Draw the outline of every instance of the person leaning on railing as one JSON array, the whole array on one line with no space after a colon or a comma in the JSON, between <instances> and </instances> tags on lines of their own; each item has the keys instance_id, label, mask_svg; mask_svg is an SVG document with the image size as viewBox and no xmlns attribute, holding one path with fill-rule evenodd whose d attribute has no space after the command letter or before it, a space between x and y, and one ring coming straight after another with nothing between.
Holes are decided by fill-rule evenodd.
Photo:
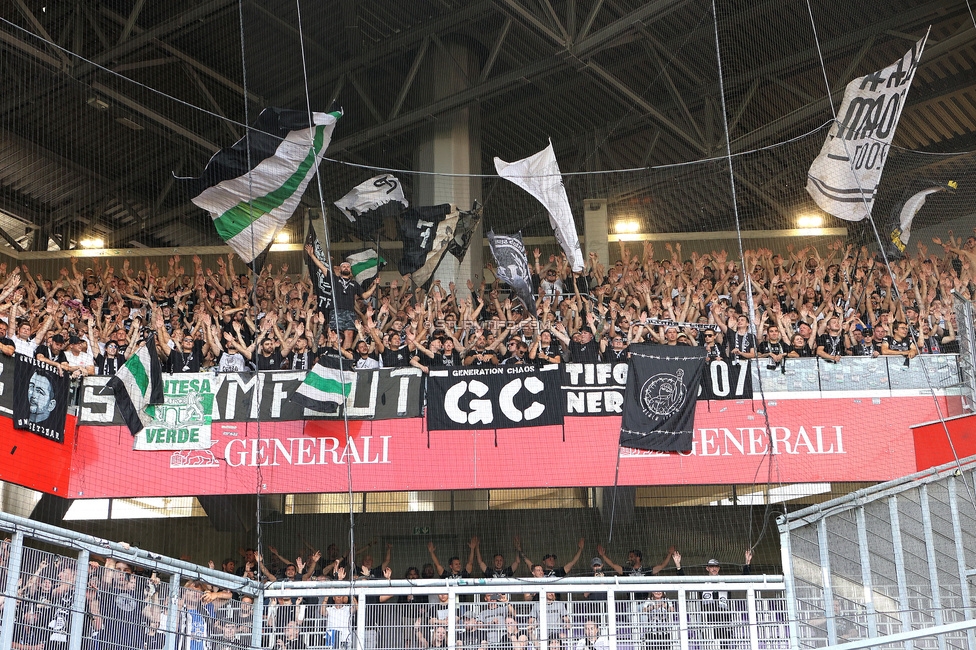
<instances>
[{"instance_id":1,"label":"person leaning on railing","mask_svg":"<svg viewBox=\"0 0 976 650\"><path fill-rule=\"evenodd\" d=\"M691 597L698 600L704 629L710 629L714 639L718 640L721 650L729 650L734 647L736 635L734 623L734 609L730 599L730 592L723 590L704 590L696 593L691 591ZM721 563L714 558L707 561L706 569L708 576L712 578L717 578L721 570ZM742 575L751 575L752 548L747 548L744 554L745 562L742 568ZM681 556L679 552L675 551L672 556L674 560L678 575L685 575L684 570L681 566Z\"/></svg>"}]
</instances>

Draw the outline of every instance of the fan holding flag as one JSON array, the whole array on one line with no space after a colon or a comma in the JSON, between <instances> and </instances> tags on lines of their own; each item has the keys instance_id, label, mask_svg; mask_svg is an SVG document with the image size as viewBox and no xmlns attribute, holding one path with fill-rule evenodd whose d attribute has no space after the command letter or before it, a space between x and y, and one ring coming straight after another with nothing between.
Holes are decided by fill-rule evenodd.
<instances>
[{"instance_id":1,"label":"fan holding flag","mask_svg":"<svg viewBox=\"0 0 976 650\"><path fill-rule=\"evenodd\" d=\"M138 349L110 379L102 390L111 389L115 396L117 407L131 434L135 436L153 421L152 405L164 404L164 396L161 366L157 355L155 333L150 332Z\"/></svg>"}]
</instances>

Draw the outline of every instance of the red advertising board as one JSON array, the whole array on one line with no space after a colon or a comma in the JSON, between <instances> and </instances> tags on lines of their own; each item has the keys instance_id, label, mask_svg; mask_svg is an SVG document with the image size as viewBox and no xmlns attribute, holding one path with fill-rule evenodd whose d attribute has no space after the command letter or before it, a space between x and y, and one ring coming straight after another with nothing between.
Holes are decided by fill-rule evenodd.
<instances>
[{"instance_id":1,"label":"red advertising board","mask_svg":"<svg viewBox=\"0 0 976 650\"><path fill-rule=\"evenodd\" d=\"M948 418L943 421L935 421L916 425L912 428L916 454L916 470L919 471L951 462L956 458L964 458L976 454L976 415L969 414Z\"/></svg>"},{"instance_id":2,"label":"red advertising board","mask_svg":"<svg viewBox=\"0 0 976 650\"><path fill-rule=\"evenodd\" d=\"M200 495L256 492L259 473L262 492L273 493L341 492L347 490L350 474L354 491L383 491L531 487L612 486L620 452L619 485L744 484L772 480L785 483L889 480L916 471L912 424L938 418L932 397L846 398L783 400L767 402L769 439L761 401L700 402L696 413L694 450L683 454L618 450L620 417L566 417L564 426L472 431L428 431L422 418L350 422L350 441L347 446L342 421L277 421L213 424L211 449L176 451L134 451L127 429L117 426L81 426L78 431L67 494L69 498Z\"/></svg>"},{"instance_id":3,"label":"red advertising board","mask_svg":"<svg viewBox=\"0 0 976 650\"><path fill-rule=\"evenodd\" d=\"M13 429L13 419L0 416L0 480L20 485L43 492L64 496L67 492L76 427L76 418L69 415L66 420L64 442L58 443L26 430Z\"/></svg>"}]
</instances>

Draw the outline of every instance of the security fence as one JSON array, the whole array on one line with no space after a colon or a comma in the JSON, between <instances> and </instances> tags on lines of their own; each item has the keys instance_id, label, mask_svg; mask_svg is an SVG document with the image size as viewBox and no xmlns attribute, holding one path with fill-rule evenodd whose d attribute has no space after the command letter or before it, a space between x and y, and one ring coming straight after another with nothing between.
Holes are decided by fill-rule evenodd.
<instances>
[{"instance_id":1,"label":"security fence","mask_svg":"<svg viewBox=\"0 0 976 650\"><path fill-rule=\"evenodd\" d=\"M973 498L973 472L976 467L976 456L959 464L953 463L870 488L781 517L779 523L791 634L797 648L817 648L847 643L861 647L934 648L976 648L976 635L970 582L976 573L976 514Z\"/></svg>"},{"instance_id":2,"label":"security fence","mask_svg":"<svg viewBox=\"0 0 976 650\"><path fill-rule=\"evenodd\" d=\"M425 580L380 580L280 582L262 583L1 513L0 528L10 534L0 545L0 578L4 587L0 610L0 647L88 650L147 648L214 650L221 648L366 648L377 650L444 648L511 648L521 650L591 648L595 650L688 648L789 648L789 628L782 576L565 578Z\"/></svg>"}]
</instances>

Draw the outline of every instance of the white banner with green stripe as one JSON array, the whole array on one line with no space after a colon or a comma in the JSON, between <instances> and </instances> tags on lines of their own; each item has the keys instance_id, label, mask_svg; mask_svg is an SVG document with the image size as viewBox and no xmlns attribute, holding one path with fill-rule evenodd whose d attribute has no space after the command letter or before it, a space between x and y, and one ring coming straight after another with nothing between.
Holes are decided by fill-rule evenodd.
<instances>
[{"instance_id":1,"label":"white banner with green stripe","mask_svg":"<svg viewBox=\"0 0 976 650\"><path fill-rule=\"evenodd\" d=\"M279 144L273 154L257 163L250 173L224 181L209 187L191 200L194 204L210 212L217 232L245 262L249 263L271 244L277 232L294 213L331 140L333 130L341 112L313 113L313 128L290 131Z\"/></svg>"}]
</instances>

